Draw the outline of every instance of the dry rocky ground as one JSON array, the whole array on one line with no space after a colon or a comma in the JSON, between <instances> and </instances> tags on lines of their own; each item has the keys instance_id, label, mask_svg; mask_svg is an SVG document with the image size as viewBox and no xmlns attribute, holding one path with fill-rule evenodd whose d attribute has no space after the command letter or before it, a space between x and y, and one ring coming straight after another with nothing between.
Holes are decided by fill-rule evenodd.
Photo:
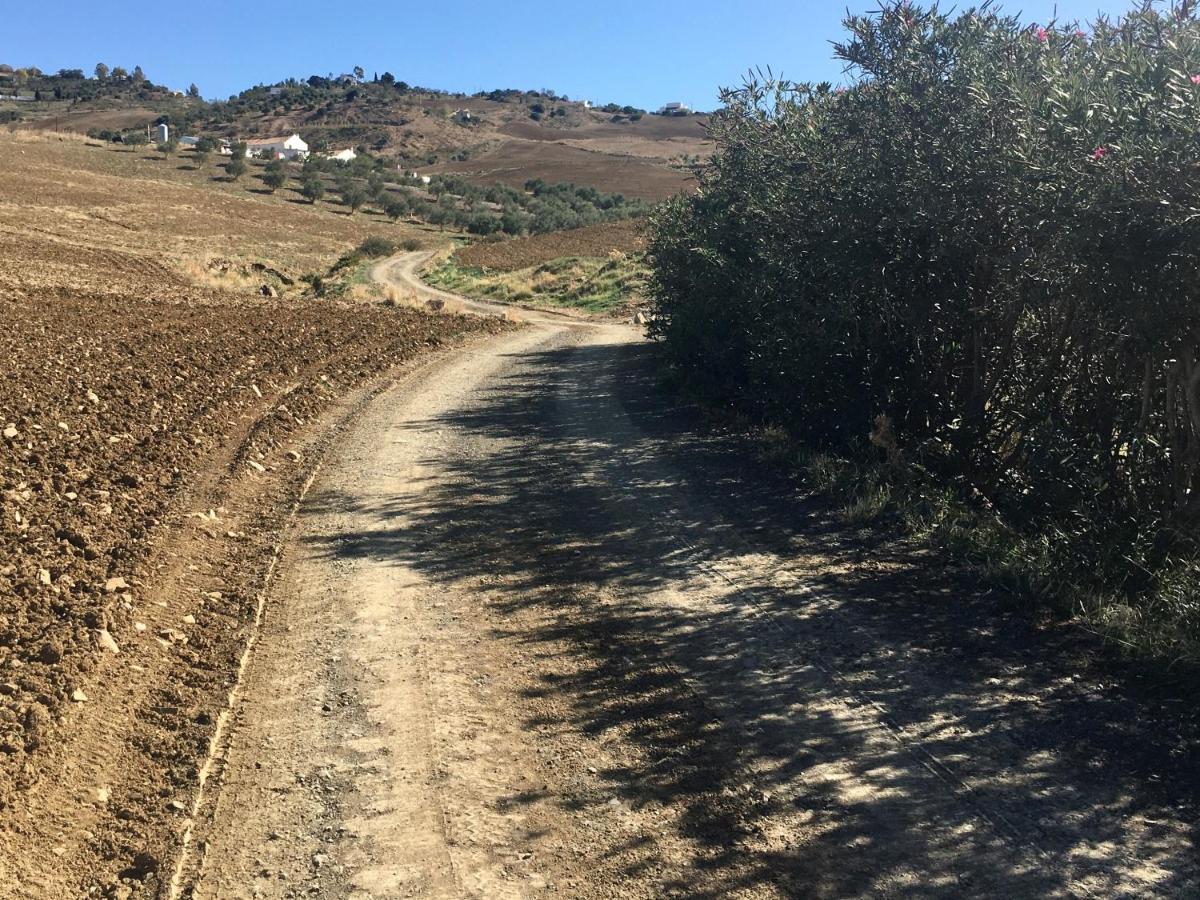
<instances>
[{"instance_id":1,"label":"dry rocky ground","mask_svg":"<svg viewBox=\"0 0 1200 900\"><path fill-rule=\"evenodd\" d=\"M292 271L327 265L367 229L348 217L145 173L114 171L110 151L74 143L0 140L0 355L0 735L0 897L110 895L155 892L185 825L184 811L214 732L289 510L320 457L329 424L347 416L395 368L448 343L505 326L488 320L214 290L194 283L180 264L199 255L232 252Z\"/></svg>"}]
</instances>

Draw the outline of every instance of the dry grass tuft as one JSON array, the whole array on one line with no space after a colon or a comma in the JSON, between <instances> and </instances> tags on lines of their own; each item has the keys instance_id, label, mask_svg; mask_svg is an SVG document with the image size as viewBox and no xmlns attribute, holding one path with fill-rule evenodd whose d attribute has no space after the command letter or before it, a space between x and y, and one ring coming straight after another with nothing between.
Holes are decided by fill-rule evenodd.
<instances>
[{"instance_id":1,"label":"dry grass tuft","mask_svg":"<svg viewBox=\"0 0 1200 900\"><path fill-rule=\"evenodd\" d=\"M87 144L94 144L95 142L84 134L72 132L50 132L16 128L10 128L4 136L6 140L16 143L29 144L64 143Z\"/></svg>"},{"instance_id":2,"label":"dry grass tuft","mask_svg":"<svg viewBox=\"0 0 1200 900\"><path fill-rule=\"evenodd\" d=\"M256 278L234 267L227 268L215 265L213 258L206 257L188 257L180 261L178 268L187 280L197 285L225 291L257 293L263 281L262 277Z\"/></svg>"}]
</instances>

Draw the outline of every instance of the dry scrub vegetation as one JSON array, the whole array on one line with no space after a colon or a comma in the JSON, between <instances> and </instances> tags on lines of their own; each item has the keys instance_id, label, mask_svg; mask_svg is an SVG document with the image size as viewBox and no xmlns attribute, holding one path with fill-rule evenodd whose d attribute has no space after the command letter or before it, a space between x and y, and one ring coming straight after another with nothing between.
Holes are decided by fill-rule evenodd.
<instances>
[{"instance_id":1,"label":"dry scrub vegetation","mask_svg":"<svg viewBox=\"0 0 1200 900\"><path fill-rule=\"evenodd\" d=\"M12 816L0 829L0 881L13 885L23 867L50 872L46 852L29 834L61 827L91 848L71 864L80 867L80 891L108 870L152 887L164 850L161 797L185 795L195 784L194 760L212 730L214 703L235 659L253 608L253 590L238 582L260 563L233 571L224 590L209 594L186 619L159 628L148 599L157 587L157 556L181 518L180 502L219 460L256 479L298 466L281 448L337 400L397 364L464 333L504 327L495 322L312 299L268 298L198 286L184 271L189 260L217 256L259 260L275 272L324 268L367 233L364 223L333 213L226 191L138 157L76 142L3 137L0 215L0 488L0 810L13 810L90 708L143 668L171 661L170 700L156 699L153 721L138 720L136 744L120 751L140 760L129 793L78 836L79 825ZM122 721L107 721L106 740L119 743ZM288 501L281 486L268 503ZM96 773L82 772L81 792Z\"/></svg>"},{"instance_id":2,"label":"dry scrub vegetation","mask_svg":"<svg viewBox=\"0 0 1200 900\"><path fill-rule=\"evenodd\" d=\"M644 297L646 272L640 223L626 220L510 240L475 244L458 250L452 257L433 267L425 276L431 283L452 291L492 301L529 306L571 307L592 313L624 315Z\"/></svg>"}]
</instances>

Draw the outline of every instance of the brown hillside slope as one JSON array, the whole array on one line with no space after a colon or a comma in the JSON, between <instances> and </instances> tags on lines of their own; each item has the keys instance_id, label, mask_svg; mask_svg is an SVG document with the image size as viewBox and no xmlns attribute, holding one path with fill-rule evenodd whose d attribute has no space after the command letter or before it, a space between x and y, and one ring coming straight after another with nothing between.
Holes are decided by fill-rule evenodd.
<instances>
[{"instance_id":1,"label":"brown hillside slope","mask_svg":"<svg viewBox=\"0 0 1200 900\"><path fill-rule=\"evenodd\" d=\"M637 221L626 220L510 240L478 243L457 251L455 255L458 261L464 265L502 271L512 271L542 264L554 259L571 256L582 257L606 257L614 252L627 253L641 251L645 246L639 230L642 225Z\"/></svg>"},{"instance_id":2,"label":"brown hillside slope","mask_svg":"<svg viewBox=\"0 0 1200 900\"><path fill-rule=\"evenodd\" d=\"M333 91L320 104L287 95L264 97L240 105L220 104L192 130L232 138L252 138L296 131L314 146L363 147L403 168L415 168L423 173L454 172L485 184L501 181L518 186L529 179L573 182L648 199L660 199L687 187L692 179L679 163L681 157L704 156L710 149L702 116L676 117L643 116L635 121L586 108L581 102L557 101L517 94L504 101L424 92L401 93L377 84L365 84L351 90ZM73 104L48 102L13 110L29 118L24 127L83 132L90 128L130 128L147 123L163 110L145 102L121 108L118 101L108 99ZM530 117L535 102L562 114Z\"/></svg>"},{"instance_id":3,"label":"brown hillside slope","mask_svg":"<svg viewBox=\"0 0 1200 900\"><path fill-rule=\"evenodd\" d=\"M226 182L223 170L212 161L198 171L189 152L164 159L152 149L88 142L74 135L60 139L20 133L0 134L0 152L6 163L0 170L0 228L27 241L30 233L73 247L115 249L172 263L182 270L184 263L208 256L261 259L294 276L325 268L338 254L373 233L384 233L397 240L421 234L417 229L367 215L345 216L338 205L323 203L313 206L299 202L291 190L269 195L255 194L257 168L237 183ZM9 278L35 277L37 273L9 270ZM59 277L71 277L70 266Z\"/></svg>"},{"instance_id":4,"label":"brown hillside slope","mask_svg":"<svg viewBox=\"0 0 1200 900\"><path fill-rule=\"evenodd\" d=\"M539 178L549 183L572 182L643 199L658 200L687 189L694 182L689 174L654 160L634 156L590 151L562 143L513 139L465 161L444 163L420 172L445 172L463 175L480 184L500 182L519 188L529 180Z\"/></svg>"}]
</instances>

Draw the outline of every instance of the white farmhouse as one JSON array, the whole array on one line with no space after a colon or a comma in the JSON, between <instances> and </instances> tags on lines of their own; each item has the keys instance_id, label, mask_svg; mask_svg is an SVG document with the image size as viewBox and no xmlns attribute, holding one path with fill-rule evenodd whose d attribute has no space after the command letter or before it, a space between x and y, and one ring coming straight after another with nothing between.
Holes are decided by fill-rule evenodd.
<instances>
[{"instance_id":1,"label":"white farmhouse","mask_svg":"<svg viewBox=\"0 0 1200 900\"><path fill-rule=\"evenodd\" d=\"M357 154L353 148L346 148L341 150L332 151L326 156L333 160L343 162L349 162L356 158Z\"/></svg>"},{"instance_id":2,"label":"white farmhouse","mask_svg":"<svg viewBox=\"0 0 1200 900\"><path fill-rule=\"evenodd\" d=\"M297 132L288 137L274 137L247 141L247 156L261 156L265 154L277 159L306 159L309 154L308 144L300 138Z\"/></svg>"},{"instance_id":3,"label":"white farmhouse","mask_svg":"<svg viewBox=\"0 0 1200 900\"><path fill-rule=\"evenodd\" d=\"M674 115L686 115L691 111L689 106L681 102L676 102L665 103L658 112L659 115L669 116Z\"/></svg>"}]
</instances>

